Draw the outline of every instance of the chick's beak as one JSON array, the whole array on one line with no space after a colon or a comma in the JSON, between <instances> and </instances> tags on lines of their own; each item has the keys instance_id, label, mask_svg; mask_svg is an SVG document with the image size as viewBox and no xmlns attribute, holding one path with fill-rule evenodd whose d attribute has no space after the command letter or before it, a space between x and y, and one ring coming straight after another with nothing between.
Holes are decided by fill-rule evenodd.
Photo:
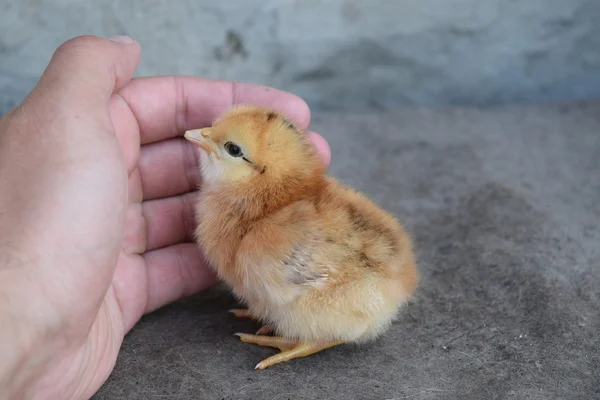
<instances>
[{"instance_id":1,"label":"chick's beak","mask_svg":"<svg viewBox=\"0 0 600 400\"><path fill-rule=\"evenodd\" d=\"M192 130L185 131L184 138L193 143L208 153L212 153L216 156L217 154L214 149L209 138L209 131L206 129L196 129Z\"/></svg>"}]
</instances>

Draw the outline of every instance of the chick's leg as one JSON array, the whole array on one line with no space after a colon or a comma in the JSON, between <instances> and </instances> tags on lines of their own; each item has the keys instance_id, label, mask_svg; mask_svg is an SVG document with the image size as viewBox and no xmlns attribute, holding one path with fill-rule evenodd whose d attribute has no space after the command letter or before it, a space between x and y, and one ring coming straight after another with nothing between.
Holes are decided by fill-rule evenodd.
<instances>
[{"instance_id":1,"label":"chick's leg","mask_svg":"<svg viewBox=\"0 0 600 400\"><path fill-rule=\"evenodd\" d=\"M296 358L305 357L331 347L345 343L342 341L335 341L319 343L308 343L298 342L294 340L276 336L268 336L244 334L236 334L243 342L256 344L264 346L279 348L281 352L262 361L254 368L261 370L273 365Z\"/></svg>"}]
</instances>

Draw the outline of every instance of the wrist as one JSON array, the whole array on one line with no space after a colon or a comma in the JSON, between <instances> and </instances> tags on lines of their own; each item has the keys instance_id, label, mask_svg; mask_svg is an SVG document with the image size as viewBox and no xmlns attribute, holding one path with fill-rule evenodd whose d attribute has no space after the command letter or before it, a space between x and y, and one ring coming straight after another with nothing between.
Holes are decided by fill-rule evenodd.
<instances>
[{"instance_id":1,"label":"wrist","mask_svg":"<svg viewBox=\"0 0 600 400\"><path fill-rule=\"evenodd\" d=\"M0 308L0 399L25 398L30 395L29 391L31 384L47 360L47 353L42 339L46 333L45 325L40 321L36 324L35 319L40 320L39 316L44 314L44 308L39 308L35 314L30 313L34 310L37 297L31 294L20 281L17 272L24 272L13 266L0 265Z\"/></svg>"},{"instance_id":2,"label":"wrist","mask_svg":"<svg viewBox=\"0 0 600 400\"><path fill-rule=\"evenodd\" d=\"M27 378L23 374L22 367L26 362L26 353L25 346L19 334L19 322L15 320L9 312L4 308L5 304L3 302L0 306L0 346L0 388L1 398L18 398L21 391ZM0 299L5 298L2 292L0 287Z\"/></svg>"}]
</instances>

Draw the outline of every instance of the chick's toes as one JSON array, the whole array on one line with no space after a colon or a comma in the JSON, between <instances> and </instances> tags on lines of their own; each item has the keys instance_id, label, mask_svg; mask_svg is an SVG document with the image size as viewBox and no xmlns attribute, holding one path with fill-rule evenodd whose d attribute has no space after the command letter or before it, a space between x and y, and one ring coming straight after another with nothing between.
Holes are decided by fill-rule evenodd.
<instances>
[{"instance_id":1,"label":"chick's toes","mask_svg":"<svg viewBox=\"0 0 600 400\"><path fill-rule=\"evenodd\" d=\"M273 327L269 325L264 325L266 326L262 326L256 333L256 335L267 335L274 332L274 328Z\"/></svg>"},{"instance_id":2,"label":"chick's toes","mask_svg":"<svg viewBox=\"0 0 600 400\"><path fill-rule=\"evenodd\" d=\"M250 313L248 309L230 309L228 312L234 315L239 318L245 318L254 319L254 316Z\"/></svg>"},{"instance_id":3,"label":"chick's toes","mask_svg":"<svg viewBox=\"0 0 600 400\"><path fill-rule=\"evenodd\" d=\"M277 336L256 335L240 333L237 333L234 335L239 336L241 341L247 343L257 344L261 346L272 347L280 349L281 351L285 351L294 348L299 343L295 340L289 339Z\"/></svg>"},{"instance_id":4,"label":"chick's toes","mask_svg":"<svg viewBox=\"0 0 600 400\"><path fill-rule=\"evenodd\" d=\"M342 341L333 341L321 343L305 343L276 336L268 336L245 334L237 334L243 342L256 344L264 346L279 348L281 352L262 361L256 365L255 369L263 370L268 367L297 358L309 356L325 349L346 343Z\"/></svg>"}]
</instances>

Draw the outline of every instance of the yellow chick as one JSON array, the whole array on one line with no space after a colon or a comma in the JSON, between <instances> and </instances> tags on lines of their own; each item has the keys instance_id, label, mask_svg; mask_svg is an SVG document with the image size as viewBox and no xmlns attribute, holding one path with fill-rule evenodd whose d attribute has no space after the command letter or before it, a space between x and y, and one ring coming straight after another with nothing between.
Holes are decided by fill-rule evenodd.
<instances>
[{"instance_id":1,"label":"yellow chick","mask_svg":"<svg viewBox=\"0 0 600 400\"><path fill-rule=\"evenodd\" d=\"M261 322L264 326L255 334L237 334L242 341L281 349L279 353L260 362L255 368L263 369L278 363L306 356L343 343L361 343L375 339L385 332L400 309L415 292L419 280L410 237L397 220L366 197L326 175L324 164L307 136L284 117L272 110L253 106L239 106L231 110L209 128L186 131L185 138L199 146L202 187L196 209L197 222L196 239L212 267L246 309L231 310L237 317L248 317Z\"/></svg>"}]
</instances>

